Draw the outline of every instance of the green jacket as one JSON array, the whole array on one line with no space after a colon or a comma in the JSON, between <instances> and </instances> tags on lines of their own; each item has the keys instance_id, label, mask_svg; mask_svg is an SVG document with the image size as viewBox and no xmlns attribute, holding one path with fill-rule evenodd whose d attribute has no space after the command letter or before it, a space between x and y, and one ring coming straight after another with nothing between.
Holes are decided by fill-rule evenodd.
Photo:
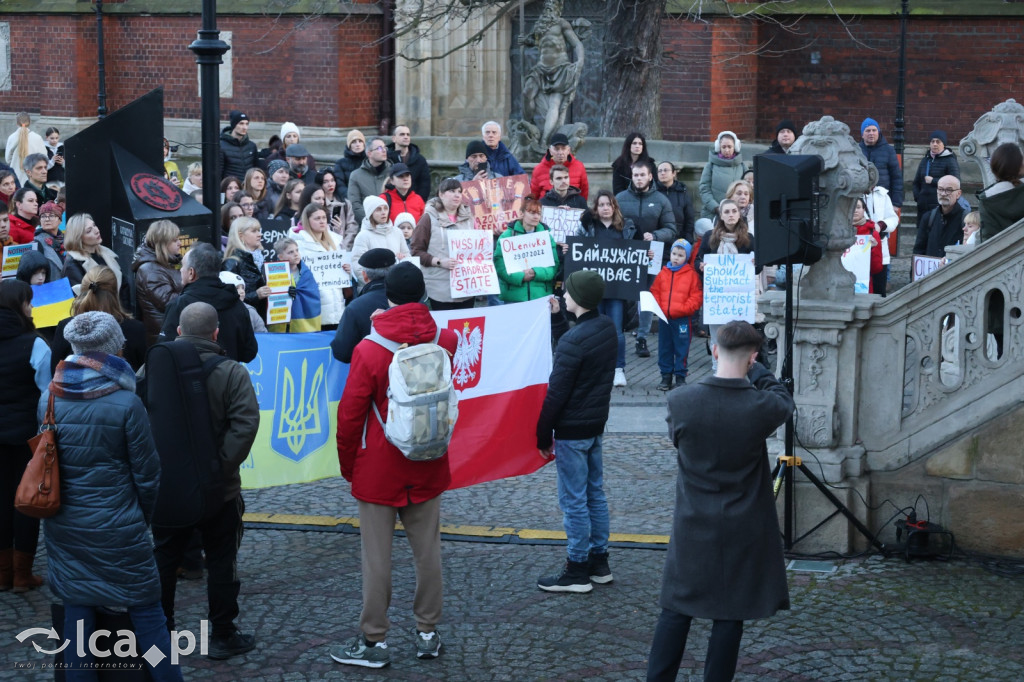
<instances>
[{"instance_id":1,"label":"green jacket","mask_svg":"<svg viewBox=\"0 0 1024 682\"><path fill-rule=\"evenodd\" d=\"M521 220L517 220L501 234L495 245L494 262L499 279L501 300L508 303L528 301L553 295L554 283L559 267L558 251L550 232L542 223L536 227L534 234L542 233L546 236L547 246L553 254L554 265L549 267L534 267L535 279L525 282L523 273L510 273L506 270L501 242L503 238L527 234Z\"/></svg>"}]
</instances>

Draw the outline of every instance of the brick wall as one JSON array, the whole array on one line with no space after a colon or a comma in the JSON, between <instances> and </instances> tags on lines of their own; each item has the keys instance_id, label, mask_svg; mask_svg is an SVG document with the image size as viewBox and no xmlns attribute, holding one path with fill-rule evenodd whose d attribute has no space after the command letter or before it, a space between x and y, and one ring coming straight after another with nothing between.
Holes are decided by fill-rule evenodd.
<instances>
[{"instance_id":1,"label":"brick wall","mask_svg":"<svg viewBox=\"0 0 1024 682\"><path fill-rule=\"evenodd\" d=\"M367 15L340 18L327 16L303 25L301 17L226 16L217 20L219 29L233 32L233 50L225 57L233 59L233 98L221 98L221 110L244 109L253 120L276 121L292 120L301 126L367 127L376 125L381 69L377 64L377 47L366 47L381 34L381 17ZM0 14L0 20L11 23L12 91L0 93L0 111L30 111L46 116L94 116L97 108L96 21L92 15L37 16ZM111 112L161 84L165 90L165 115L169 118L199 118L200 112L197 71L194 55L187 49L200 25L200 16L109 16L104 17L107 105Z\"/></svg>"},{"instance_id":2,"label":"brick wall","mask_svg":"<svg viewBox=\"0 0 1024 682\"><path fill-rule=\"evenodd\" d=\"M711 108L710 94L711 70L708 58L712 40L712 33L710 25L686 21L670 17L663 22L663 43L665 52L662 79L661 115L663 138L674 140L705 140L711 138L710 128Z\"/></svg>"}]
</instances>

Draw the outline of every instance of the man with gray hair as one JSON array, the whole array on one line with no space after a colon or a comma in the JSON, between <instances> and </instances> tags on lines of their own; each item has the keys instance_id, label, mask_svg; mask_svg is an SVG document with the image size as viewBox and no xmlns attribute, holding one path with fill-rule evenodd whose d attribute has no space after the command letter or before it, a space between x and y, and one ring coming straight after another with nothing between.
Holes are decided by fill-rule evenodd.
<instances>
[{"instance_id":1,"label":"man with gray hair","mask_svg":"<svg viewBox=\"0 0 1024 682\"><path fill-rule=\"evenodd\" d=\"M496 175L502 177L525 174L527 173L521 166L515 157L501 140L502 128L498 122L493 120L485 123L481 128L483 140L487 148L486 154L489 167Z\"/></svg>"},{"instance_id":2,"label":"man with gray hair","mask_svg":"<svg viewBox=\"0 0 1024 682\"><path fill-rule=\"evenodd\" d=\"M358 260L363 285L358 297L345 307L334 338L331 343L332 354L340 362L351 363L354 349L371 331L371 315L377 310L388 310L388 302L385 291L385 278L396 262L395 253L386 248L375 248L364 252Z\"/></svg>"},{"instance_id":3,"label":"man with gray hair","mask_svg":"<svg viewBox=\"0 0 1024 682\"><path fill-rule=\"evenodd\" d=\"M249 362L255 358L258 352L258 344L246 309L242 303L234 286L223 283L219 277L222 261L220 253L207 243L201 243L192 247L184 256L181 268L181 279L184 287L179 297L166 308L164 324L159 339L163 341L173 340L179 335L178 326L182 310L190 304L201 301L210 304L216 311L220 327L217 341L231 359L241 362Z\"/></svg>"},{"instance_id":4,"label":"man with gray hair","mask_svg":"<svg viewBox=\"0 0 1024 682\"><path fill-rule=\"evenodd\" d=\"M217 342L219 327L218 311L208 303L196 302L188 305L181 311L175 343L189 343L196 349L206 375L206 393L209 403L209 428L217 453L209 453L209 461L220 461L224 504L211 511L195 526L173 527L153 525L154 553L160 575L162 604L170 629L174 629L174 606L178 568L195 529L201 533L208 571L207 584L210 620L212 627L208 657L221 660L250 651L255 647L254 635L240 633L234 623L239 611L238 600L240 585L237 569L237 553L242 535L242 516L244 512L239 468L248 456L259 427L260 418L258 402L247 370L238 363L225 357L225 351ZM151 412L151 420L181 416L173 410ZM173 484L177 479L164 480L163 485ZM180 498L187 498L187 491L181 491ZM149 380L156 380L154 369Z\"/></svg>"},{"instance_id":5,"label":"man with gray hair","mask_svg":"<svg viewBox=\"0 0 1024 682\"><path fill-rule=\"evenodd\" d=\"M48 169L48 157L44 154L34 153L26 156L22 166L27 178L25 187L33 190L36 194L39 201L39 206L48 201L54 201L57 194L56 190L51 189L46 186Z\"/></svg>"}]
</instances>

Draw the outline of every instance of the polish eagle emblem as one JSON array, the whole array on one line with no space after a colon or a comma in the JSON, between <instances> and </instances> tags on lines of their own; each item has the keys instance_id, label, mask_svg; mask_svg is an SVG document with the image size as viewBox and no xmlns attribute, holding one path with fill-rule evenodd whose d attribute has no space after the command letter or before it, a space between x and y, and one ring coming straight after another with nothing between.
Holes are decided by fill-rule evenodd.
<instances>
[{"instance_id":1,"label":"polish eagle emblem","mask_svg":"<svg viewBox=\"0 0 1024 682\"><path fill-rule=\"evenodd\" d=\"M467 320L453 320L449 322L448 328L454 332L458 339L458 344L453 357L453 374L452 379L454 386L457 390L463 390L474 387L479 383L483 346L484 324L485 319L481 317Z\"/></svg>"}]
</instances>

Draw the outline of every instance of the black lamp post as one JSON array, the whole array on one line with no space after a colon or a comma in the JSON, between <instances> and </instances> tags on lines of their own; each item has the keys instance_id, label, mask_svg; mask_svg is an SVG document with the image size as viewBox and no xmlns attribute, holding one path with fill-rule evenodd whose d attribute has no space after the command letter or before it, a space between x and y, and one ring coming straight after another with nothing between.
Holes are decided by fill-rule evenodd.
<instances>
[{"instance_id":1,"label":"black lamp post","mask_svg":"<svg viewBox=\"0 0 1024 682\"><path fill-rule=\"evenodd\" d=\"M95 9L97 20L98 76L98 104L97 115L99 119L103 119L107 115L108 111L106 103L105 68L103 37L103 25L102 0L96 0Z\"/></svg>"},{"instance_id":2,"label":"black lamp post","mask_svg":"<svg viewBox=\"0 0 1024 682\"><path fill-rule=\"evenodd\" d=\"M216 0L203 0L202 11L202 27L198 32L197 39L188 47L195 55L200 68L201 121L202 135L202 162L204 182L203 203L211 212L211 242L215 248L220 248L221 239L219 225L220 202L219 185L220 174L219 163L219 143L218 139L220 117L219 110L219 66L223 61L222 57L230 48L219 36L219 31L216 27Z\"/></svg>"},{"instance_id":3,"label":"black lamp post","mask_svg":"<svg viewBox=\"0 0 1024 682\"><path fill-rule=\"evenodd\" d=\"M905 135L905 122L904 118L905 106L906 54L906 31L909 8L909 0L901 0L902 8L900 20L900 39L898 73L897 105L893 139L894 148L902 165Z\"/></svg>"}]
</instances>

